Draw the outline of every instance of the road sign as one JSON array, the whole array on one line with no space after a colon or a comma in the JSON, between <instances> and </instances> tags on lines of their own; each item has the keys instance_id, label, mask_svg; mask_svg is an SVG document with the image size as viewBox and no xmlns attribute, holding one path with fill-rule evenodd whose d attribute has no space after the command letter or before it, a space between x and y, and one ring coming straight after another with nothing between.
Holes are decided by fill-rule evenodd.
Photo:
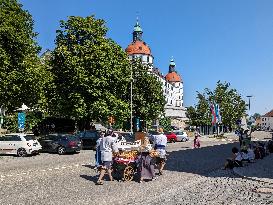
<instances>
[{"instance_id":1,"label":"road sign","mask_svg":"<svg viewBox=\"0 0 273 205\"><path fill-rule=\"evenodd\" d=\"M25 127L25 117L26 117L25 113L21 112L19 113L18 114L18 128L20 129L24 129Z\"/></svg>"}]
</instances>

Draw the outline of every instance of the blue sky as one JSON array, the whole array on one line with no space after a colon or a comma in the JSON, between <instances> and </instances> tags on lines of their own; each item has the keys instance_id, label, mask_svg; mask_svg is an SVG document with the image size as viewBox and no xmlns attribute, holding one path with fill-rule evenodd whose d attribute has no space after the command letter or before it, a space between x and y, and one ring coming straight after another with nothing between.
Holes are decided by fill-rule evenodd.
<instances>
[{"instance_id":1,"label":"blue sky","mask_svg":"<svg viewBox=\"0 0 273 205\"><path fill-rule=\"evenodd\" d=\"M167 73L170 57L174 57L178 71L184 80L184 92L185 106L193 105L196 101L196 91L201 91L207 87L213 89L218 80L230 82L232 87L237 89L247 101L246 95L253 95L251 102L251 113L258 112L263 114L273 108L273 0L148 0L140 0L136 1L120 0L20 0L26 10L31 13L35 22L35 31L39 33L37 40L43 50L54 48L55 31L59 28L59 21L67 19L67 16L86 16L94 14L97 18L101 18L105 20L109 29L108 36L118 43L125 49L132 39L132 30L138 14L143 31L143 38L150 47L155 60L155 66L159 67L163 73Z\"/></svg>"}]
</instances>

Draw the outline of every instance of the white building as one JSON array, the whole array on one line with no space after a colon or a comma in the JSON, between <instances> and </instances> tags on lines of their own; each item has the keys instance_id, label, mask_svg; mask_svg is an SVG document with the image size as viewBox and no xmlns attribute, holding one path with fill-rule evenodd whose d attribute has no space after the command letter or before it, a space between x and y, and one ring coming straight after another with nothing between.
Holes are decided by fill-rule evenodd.
<instances>
[{"instance_id":1,"label":"white building","mask_svg":"<svg viewBox=\"0 0 273 205\"><path fill-rule=\"evenodd\" d=\"M261 129L264 130L270 131L273 130L273 110L271 110L271 111L267 113L261 117Z\"/></svg>"},{"instance_id":2,"label":"white building","mask_svg":"<svg viewBox=\"0 0 273 205\"><path fill-rule=\"evenodd\" d=\"M175 69L176 65L172 58L169 65L169 72L164 76L158 68L154 67L154 58L148 45L142 40L142 36L143 32L140 26L138 20L134 28L133 35L133 39L132 43L128 45L128 46L125 50L128 55L129 55L129 59L133 59L137 58L141 59L142 63L148 66L149 70L156 76L158 80L162 82L162 91L164 94L166 100L165 111L165 116L170 117L174 119L173 121L176 126L182 127L183 122L187 119L185 114L186 110L184 107L183 88L183 82L181 77ZM181 121L181 124L178 122Z\"/></svg>"}]
</instances>

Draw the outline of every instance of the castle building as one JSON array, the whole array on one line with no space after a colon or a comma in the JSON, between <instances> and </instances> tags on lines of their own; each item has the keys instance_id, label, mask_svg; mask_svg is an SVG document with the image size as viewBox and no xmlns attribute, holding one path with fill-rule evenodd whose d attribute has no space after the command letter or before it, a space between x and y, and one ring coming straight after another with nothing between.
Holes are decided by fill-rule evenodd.
<instances>
[{"instance_id":1,"label":"castle building","mask_svg":"<svg viewBox=\"0 0 273 205\"><path fill-rule=\"evenodd\" d=\"M169 72L164 76L160 71L160 69L154 66L154 58L150 48L145 41L144 42L142 36L143 32L142 29L138 21L137 21L134 27L133 33L133 37L132 41L125 50L128 55L130 60L137 59L135 58L141 59L141 62L148 67L148 69L162 84L162 91L164 95L166 100L165 111L165 116L173 118L172 123L173 125L179 127L183 127L183 122L187 119L185 114L186 110L184 106L183 100L183 82L181 76L177 73L176 68L176 64L172 58L169 64Z\"/></svg>"}]
</instances>

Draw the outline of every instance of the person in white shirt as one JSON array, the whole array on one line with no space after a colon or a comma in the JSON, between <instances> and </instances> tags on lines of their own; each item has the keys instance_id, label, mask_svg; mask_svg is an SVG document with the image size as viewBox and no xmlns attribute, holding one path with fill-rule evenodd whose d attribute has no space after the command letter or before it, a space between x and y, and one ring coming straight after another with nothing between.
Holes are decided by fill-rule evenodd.
<instances>
[{"instance_id":1,"label":"person in white shirt","mask_svg":"<svg viewBox=\"0 0 273 205\"><path fill-rule=\"evenodd\" d=\"M163 130L162 129L158 132L160 132L160 134L153 137L154 143L154 147L156 151L157 151L159 155L156 159L156 162L159 166L159 175L162 175L163 170L166 163L166 153L167 139L166 135L163 134Z\"/></svg>"},{"instance_id":2,"label":"person in white shirt","mask_svg":"<svg viewBox=\"0 0 273 205\"><path fill-rule=\"evenodd\" d=\"M226 165L225 163L224 169L229 168L231 169L235 167L241 167L242 165L242 161L243 159L241 154L237 148L235 147L233 147L232 150L232 157L228 159L227 160Z\"/></svg>"},{"instance_id":3,"label":"person in white shirt","mask_svg":"<svg viewBox=\"0 0 273 205\"><path fill-rule=\"evenodd\" d=\"M117 152L117 150L115 146L116 138L111 136L113 135L113 130L109 130L106 136L102 138L101 142L100 140L100 145L101 157L102 165L99 178L97 182L98 185L102 185L103 184L102 180L107 170L110 180L111 181L113 181L111 170L112 166L112 160L113 156L112 154L113 152Z\"/></svg>"}]
</instances>

